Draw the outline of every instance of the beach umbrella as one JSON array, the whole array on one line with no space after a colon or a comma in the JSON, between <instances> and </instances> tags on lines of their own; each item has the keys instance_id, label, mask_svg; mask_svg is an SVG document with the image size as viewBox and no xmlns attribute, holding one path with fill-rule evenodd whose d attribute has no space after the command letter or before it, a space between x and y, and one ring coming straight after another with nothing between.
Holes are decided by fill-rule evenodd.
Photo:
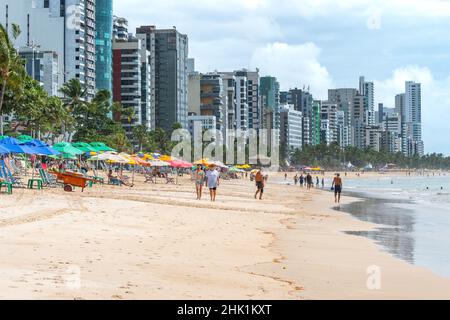
<instances>
[{"instance_id":1,"label":"beach umbrella","mask_svg":"<svg viewBox=\"0 0 450 320\"><path fill-rule=\"evenodd\" d=\"M9 150L5 148L0 144L0 154L7 154L11 152Z\"/></svg>"},{"instance_id":2,"label":"beach umbrella","mask_svg":"<svg viewBox=\"0 0 450 320\"><path fill-rule=\"evenodd\" d=\"M159 160L168 162L174 160L171 156L167 155L161 155L159 158Z\"/></svg>"},{"instance_id":3,"label":"beach umbrella","mask_svg":"<svg viewBox=\"0 0 450 320\"><path fill-rule=\"evenodd\" d=\"M42 141L37 139L32 139L20 145L29 147L39 155L44 155L48 156L52 155L56 156L61 154L60 152L50 147L49 145Z\"/></svg>"},{"instance_id":4,"label":"beach umbrella","mask_svg":"<svg viewBox=\"0 0 450 320\"><path fill-rule=\"evenodd\" d=\"M21 135L17 137L18 140L23 143L26 142L33 140L34 140L34 138L28 135Z\"/></svg>"},{"instance_id":5,"label":"beach umbrella","mask_svg":"<svg viewBox=\"0 0 450 320\"><path fill-rule=\"evenodd\" d=\"M108 146L104 143L100 142L91 142L90 145L97 151L103 152L110 151L116 151Z\"/></svg>"},{"instance_id":6,"label":"beach umbrella","mask_svg":"<svg viewBox=\"0 0 450 320\"><path fill-rule=\"evenodd\" d=\"M87 152L93 152L97 153L98 151L98 150L89 144L84 142L74 142L73 141L72 146L82 151Z\"/></svg>"},{"instance_id":7,"label":"beach umbrella","mask_svg":"<svg viewBox=\"0 0 450 320\"><path fill-rule=\"evenodd\" d=\"M202 165L207 166L211 163L209 159L208 158L204 158L195 162L193 163L197 165Z\"/></svg>"},{"instance_id":8,"label":"beach umbrella","mask_svg":"<svg viewBox=\"0 0 450 320\"><path fill-rule=\"evenodd\" d=\"M167 162L159 160L152 160L148 161L151 167L167 167L171 165Z\"/></svg>"},{"instance_id":9,"label":"beach umbrella","mask_svg":"<svg viewBox=\"0 0 450 320\"><path fill-rule=\"evenodd\" d=\"M186 161L180 160L171 160L173 161L169 161L170 166L176 168L192 168L193 164Z\"/></svg>"},{"instance_id":10,"label":"beach umbrella","mask_svg":"<svg viewBox=\"0 0 450 320\"><path fill-rule=\"evenodd\" d=\"M53 144L53 149L54 149L58 151L63 154L63 158L65 158L65 156L72 158L85 153L81 150L76 148L69 143L67 142L61 142L54 145Z\"/></svg>"},{"instance_id":11,"label":"beach umbrella","mask_svg":"<svg viewBox=\"0 0 450 320\"><path fill-rule=\"evenodd\" d=\"M3 148L9 150L9 153L14 153L37 154L37 150L33 150L31 147L20 145L21 143L19 140L11 137L6 137L2 139L1 138L0 143Z\"/></svg>"}]
</instances>

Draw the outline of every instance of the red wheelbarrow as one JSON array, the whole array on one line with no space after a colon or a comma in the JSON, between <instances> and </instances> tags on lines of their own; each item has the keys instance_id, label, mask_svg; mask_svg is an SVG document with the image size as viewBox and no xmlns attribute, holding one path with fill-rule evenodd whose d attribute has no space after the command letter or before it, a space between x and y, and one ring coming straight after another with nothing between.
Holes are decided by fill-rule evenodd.
<instances>
[{"instance_id":1,"label":"red wheelbarrow","mask_svg":"<svg viewBox=\"0 0 450 320\"><path fill-rule=\"evenodd\" d=\"M59 172L53 171L52 174L55 174L57 178L57 181L63 184L63 187L66 192L71 192L73 191L73 187L78 187L82 188L82 193L86 187L90 184L88 183L98 182L100 182L96 180L91 178L88 178L82 175L77 173L67 172Z\"/></svg>"}]
</instances>

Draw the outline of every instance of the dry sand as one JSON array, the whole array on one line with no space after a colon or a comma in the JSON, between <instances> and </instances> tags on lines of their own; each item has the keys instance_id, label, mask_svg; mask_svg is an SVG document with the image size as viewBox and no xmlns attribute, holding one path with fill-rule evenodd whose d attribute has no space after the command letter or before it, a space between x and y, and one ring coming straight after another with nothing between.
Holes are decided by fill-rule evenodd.
<instances>
[{"instance_id":1,"label":"dry sand","mask_svg":"<svg viewBox=\"0 0 450 320\"><path fill-rule=\"evenodd\" d=\"M245 180L222 181L216 203L211 203L206 192L202 201L195 200L195 188L187 177L179 180L180 185L144 184L140 177L135 187L95 186L91 189L66 193L59 189L31 190L15 189L13 196L1 195L0 224L0 299L339 299L450 298L450 280L438 277L428 270L409 265L383 252L368 239L344 234L348 230L367 230L375 226L354 219L348 215L331 209L332 198L330 193L318 190L306 191L299 188L274 184L271 175L263 201L253 199L254 184ZM381 290L367 289L367 267L377 265L381 271ZM354 200L345 197L343 202Z\"/></svg>"}]
</instances>

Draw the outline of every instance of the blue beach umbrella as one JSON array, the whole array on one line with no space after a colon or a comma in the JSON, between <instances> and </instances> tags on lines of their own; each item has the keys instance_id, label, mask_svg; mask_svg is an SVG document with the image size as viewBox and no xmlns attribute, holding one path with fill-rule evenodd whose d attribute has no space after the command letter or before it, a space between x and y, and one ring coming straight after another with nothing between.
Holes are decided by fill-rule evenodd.
<instances>
[{"instance_id":1,"label":"blue beach umbrella","mask_svg":"<svg viewBox=\"0 0 450 320\"><path fill-rule=\"evenodd\" d=\"M47 144L40 140L34 139L26 142L21 145L22 146L26 146L36 154L49 156L50 155L58 155L62 154L58 151L52 148Z\"/></svg>"}]
</instances>

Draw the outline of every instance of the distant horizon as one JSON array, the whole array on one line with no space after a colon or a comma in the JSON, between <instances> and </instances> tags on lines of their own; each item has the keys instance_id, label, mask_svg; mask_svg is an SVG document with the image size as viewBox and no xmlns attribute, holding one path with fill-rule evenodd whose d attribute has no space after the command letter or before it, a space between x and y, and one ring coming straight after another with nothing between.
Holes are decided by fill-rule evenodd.
<instances>
[{"instance_id":1,"label":"distant horizon","mask_svg":"<svg viewBox=\"0 0 450 320\"><path fill-rule=\"evenodd\" d=\"M425 153L442 153L450 156L450 144L446 140L447 125L450 121L450 90L450 72L441 66L450 60L450 35L447 31L450 26L450 4L438 0L405 2L401 0L386 1L352 0L343 2L328 0L318 2L313 0L291 1L286 0L216 1L192 1L170 0L150 3L144 0L114 1L114 14L127 19L129 23L129 31L134 33L138 25L154 25L158 28L170 28L174 26L189 37L189 57L195 59L196 68L198 72L226 71L245 68L252 69L259 67L261 76L277 76L282 91L310 85L310 91L317 100L326 100L328 89L349 87L357 89L359 76L365 76L366 80L375 83L375 106L382 102L388 108L394 107L395 95L404 92L404 82L410 80L422 83L422 118ZM441 38L439 42L432 41L437 37Z\"/></svg>"}]
</instances>

